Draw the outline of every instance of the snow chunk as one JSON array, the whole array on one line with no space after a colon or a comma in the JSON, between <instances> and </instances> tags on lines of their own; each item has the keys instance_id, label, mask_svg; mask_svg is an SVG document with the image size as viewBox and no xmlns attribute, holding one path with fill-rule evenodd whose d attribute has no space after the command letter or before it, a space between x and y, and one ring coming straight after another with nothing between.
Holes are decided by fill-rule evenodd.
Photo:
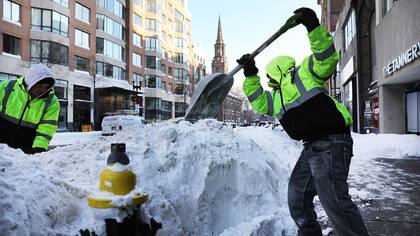
<instances>
[{"instance_id":1,"label":"snow chunk","mask_svg":"<svg viewBox=\"0 0 420 236\"><path fill-rule=\"evenodd\" d=\"M10 148L6 145L0 143L0 231L2 235L49 235L70 234L78 233L74 229L81 225L80 219L84 213L86 191L73 187L58 177L53 173L45 169L31 156L26 155L22 151Z\"/></svg>"}]
</instances>

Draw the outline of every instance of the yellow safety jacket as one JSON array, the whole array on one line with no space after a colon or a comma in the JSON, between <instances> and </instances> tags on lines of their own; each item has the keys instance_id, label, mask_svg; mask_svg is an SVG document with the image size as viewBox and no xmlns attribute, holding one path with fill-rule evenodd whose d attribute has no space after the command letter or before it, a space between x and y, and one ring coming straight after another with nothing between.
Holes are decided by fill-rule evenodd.
<instances>
[{"instance_id":1,"label":"yellow safety jacket","mask_svg":"<svg viewBox=\"0 0 420 236\"><path fill-rule=\"evenodd\" d=\"M290 137L297 140L311 140L317 137L330 134L345 133L349 133L349 127L352 123L352 119L346 107L327 94L326 83L335 69L337 63L339 59L339 55L336 51L333 43L333 39L325 27L319 26L308 34L313 54L303 60L299 67L295 67L295 60L287 56L280 56L273 59L266 67L266 71L272 82L269 83L270 87L274 87L272 91L264 91L260 83L260 77L256 75L247 76L243 84L243 89L253 108L260 113L265 115L276 116Z\"/></svg>"},{"instance_id":2,"label":"yellow safety jacket","mask_svg":"<svg viewBox=\"0 0 420 236\"><path fill-rule=\"evenodd\" d=\"M60 107L58 99L52 90L42 98L32 98L26 90L23 76L17 80L6 81L0 81L0 142L5 143L14 148L40 148L47 149L50 141L57 130Z\"/></svg>"}]
</instances>

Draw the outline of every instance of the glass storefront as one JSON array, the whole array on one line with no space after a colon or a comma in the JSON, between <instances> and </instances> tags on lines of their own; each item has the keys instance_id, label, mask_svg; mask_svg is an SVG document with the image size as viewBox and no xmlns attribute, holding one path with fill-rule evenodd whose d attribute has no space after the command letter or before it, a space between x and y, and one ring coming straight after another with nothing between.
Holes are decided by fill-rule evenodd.
<instances>
[{"instance_id":1,"label":"glass storefront","mask_svg":"<svg viewBox=\"0 0 420 236\"><path fill-rule=\"evenodd\" d=\"M91 125L91 103L92 105L91 96L91 89L88 87L78 85L74 85L74 97L73 124L73 131L80 131L84 130L81 128Z\"/></svg>"}]
</instances>

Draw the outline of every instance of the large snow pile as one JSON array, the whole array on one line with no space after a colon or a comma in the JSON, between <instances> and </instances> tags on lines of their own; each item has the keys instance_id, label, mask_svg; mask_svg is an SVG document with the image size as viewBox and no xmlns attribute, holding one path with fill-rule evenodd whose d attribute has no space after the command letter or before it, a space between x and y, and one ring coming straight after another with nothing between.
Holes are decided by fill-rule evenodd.
<instances>
[{"instance_id":1,"label":"large snow pile","mask_svg":"<svg viewBox=\"0 0 420 236\"><path fill-rule=\"evenodd\" d=\"M23 153L4 147L0 155L0 160L13 167L10 171L2 172L2 181L1 192L8 190L8 195L0 194L2 207L8 204L7 210L9 215L0 214L0 223L9 220L7 224L1 224L0 228L22 219L21 215L37 220L26 220L20 226L19 231L12 227L7 228L8 235L26 235L30 232L46 234L58 232L73 235L81 228L89 228L103 234L103 222L94 221L92 215L101 215L100 210L90 209L86 203L86 194L97 190L99 174L104 169L111 143L124 142L127 146L127 154L130 158L132 168L137 177L137 186L150 194L151 198L144 206L145 211L163 224L163 229L159 231L159 235L262 235L283 233L293 235L296 229L287 209L287 182L290 169L271 151L266 152L252 140L212 120L205 120L194 124L182 121L178 123L165 122L157 124L151 124L109 137L100 137L68 146L55 148L49 152L28 157ZM26 208L20 207L13 199L23 199L21 204L29 204Z\"/></svg>"},{"instance_id":2,"label":"large snow pile","mask_svg":"<svg viewBox=\"0 0 420 236\"><path fill-rule=\"evenodd\" d=\"M39 162L28 156L19 150L12 149L3 144L0 144L0 235L56 235L60 233L66 233L74 227L77 227L77 219L84 209L83 190L71 186L51 172L43 168Z\"/></svg>"},{"instance_id":3,"label":"large snow pile","mask_svg":"<svg viewBox=\"0 0 420 236\"><path fill-rule=\"evenodd\" d=\"M164 224L162 229L158 235L296 235L296 227L289 214L287 206L287 186L288 178L302 148L301 143L290 140L284 132L277 129L254 127L231 129L213 120L204 120L193 124L182 121L177 123L167 122L137 127L111 137L102 137L99 133L57 134L53 143L60 146L45 153L29 156L19 151L0 144L0 235L76 235L80 229L90 229L104 236L104 218L113 217L119 219L125 215L117 210L100 210L87 207L87 195L98 190L99 175L106 165L111 143L126 143L131 167L137 176L137 189L148 192L151 198L143 207L145 212ZM409 156L420 156L420 137L413 135L366 135L352 134L355 142L354 153L349 178L352 196L364 199L390 196L396 192L387 185L387 175L383 165L378 165L374 158L381 157L401 158ZM324 212L317 210L322 222L327 220ZM370 193L376 196L364 196ZM358 183L355 189L353 183Z\"/></svg>"}]
</instances>

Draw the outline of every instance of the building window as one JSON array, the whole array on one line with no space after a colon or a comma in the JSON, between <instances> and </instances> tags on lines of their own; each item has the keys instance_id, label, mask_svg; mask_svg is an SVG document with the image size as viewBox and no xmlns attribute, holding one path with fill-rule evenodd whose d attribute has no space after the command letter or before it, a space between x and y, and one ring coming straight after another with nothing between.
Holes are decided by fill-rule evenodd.
<instances>
[{"instance_id":1,"label":"building window","mask_svg":"<svg viewBox=\"0 0 420 236\"><path fill-rule=\"evenodd\" d=\"M390 10L393 5L397 0L383 0L383 15L384 15Z\"/></svg>"},{"instance_id":2,"label":"building window","mask_svg":"<svg viewBox=\"0 0 420 236\"><path fill-rule=\"evenodd\" d=\"M119 80L124 80L125 78L125 70L117 66L103 62L97 61L96 64L96 74L102 76L113 78Z\"/></svg>"},{"instance_id":3,"label":"building window","mask_svg":"<svg viewBox=\"0 0 420 236\"><path fill-rule=\"evenodd\" d=\"M346 84L344 85L343 98L343 102L345 106L352 115L353 113L353 90L352 92L353 87L352 80L351 80Z\"/></svg>"},{"instance_id":4,"label":"building window","mask_svg":"<svg viewBox=\"0 0 420 236\"><path fill-rule=\"evenodd\" d=\"M167 10L171 16L173 13L173 5L169 3L167 3Z\"/></svg>"},{"instance_id":5,"label":"building window","mask_svg":"<svg viewBox=\"0 0 420 236\"><path fill-rule=\"evenodd\" d=\"M141 28L142 27L141 16L137 15L138 14L133 13L134 20L134 24L137 26Z\"/></svg>"},{"instance_id":6,"label":"building window","mask_svg":"<svg viewBox=\"0 0 420 236\"><path fill-rule=\"evenodd\" d=\"M141 67L141 56L139 54L135 53L133 53L133 65L139 67Z\"/></svg>"},{"instance_id":7,"label":"building window","mask_svg":"<svg viewBox=\"0 0 420 236\"><path fill-rule=\"evenodd\" d=\"M20 39L6 34L3 34L3 52L14 55L20 55Z\"/></svg>"},{"instance_id":8,"label":"building window","mask_svg":"<svg viewBox=\"0 0 420 236\"><path fill-rule=\"evenodd\" d=\"M138 74L133 74L132 82L134 86L141 86L142 76Z\"/></svg>"},{"instance_id":9,"label":"building window","mask_svg":"<svg viewBox=\"0 0 420 236\"><path fill-rule=\"evenodd\" d=\"M179 21L176 22L175 31L179 33L183 33L183 23Z\"/></svg>"},{"instance_id":10,"label":"building window","mask_svg":"<svg viewBox=\"0 0 420 236\"><path fill-rule=\"evenodd\" d=\"M156 1L157 0L146 0L145 3L145 7L147 12L157 13L155 12L157 12Z\"/></svg>"},{"instance_id":11,"label":"building window","mask_svg":"<svg viewBox=\"0 0 420 236\"><path fill-rule=\"evenodd\" d=\"M76 69L81 71L85 71L89 72L89 59L83 57L77 56L75 56L76 62Z\"/></svg>"},{"instance_id":12,"label":"building window","mask_svg":"<svg viewBox=\"0 0 420 236\"><path fill-rule=\"evenodd\" d=\"M166 26L167 22L167 19L165 15L163 14L161 14L161 21L164 26Z\"/></svg>"},{"instance_id":13,"label":"building window","mask_svg":"<svg viewBox=\"0 0 420 236\"><path fill-rule=\"evenodd\" d=\"M170 101L161 100L161 110L166 111L172 111L172 102Z\"/></svg>"},{"instance_id":14,"label":"building window","mask_svg":"<svg viewBox=\"0 0 420 236\"><path fill-rule=\"evenodd\" d=\"M173 93L172 87L172 84L170 83L168 83L168 93L172 93L171 94Z\"/></svg>"},{"instance_id":15,"label":"building window","mask_svg":"<svg viewBox=\"0 0 420 236\"><path fill-rule=\"evenodd\" d=\"M32 8L32 21L31 25L32 29L53 32L62 35L66 37L68 36L68 17L54 11L44 9Z\"/></svg>"},{"instance_id":16,"label":"building window","mask_svg":"<svg viewBox=\"0 0 420 236\"><path fill-rule=\"evenodd\" d=\"M183 48L183 40L184 42L183 38L178 38L177 36L175 43L175 47L182 48Z\"/></svg>"},{"instance_id":17,"label":"building window","mask_svg":"<svg viewBox=\"0 0 420 236\"><path fill-rule=\"evenodd\" d=\"M344 39L345 47L343 48L347 49L355 36L356 32L356 18L354 9L352 9L350 14L345 25L344 30Z\"/></svg>"},{"instance_id":18,"label":"building window","mask_svg":"<svg viewBox=\"0 0 420 236\"><path fill-rule=\"evenodd\" d=\"M58 129L61 130L66 130L67 128L67 103L68 95L67 97L68 89L68 81L62 80L57 79L55 84L54 87L54 92L60 102L60 109L58 121Z\"/></svg>"},{"instance_id":19,"label":"building window","mask_svg":"<svg viewBox=\"0 0 420 236\"><path fill-rule=\"evenodd\" d=\"M46 41L35 40L31 40L31 62L40 63L48 63L57 64L65 66L67 66L68 62L68 47L54 42Z\"/></svg>"},{"instance_id":20,"label":"building window","mask_svg":"<svg viewBox=\"0 0 420 236\"><path fill-rule=\"evenodd\" d=\"M160 40L154 37L146 37L145 41L145 50L148 51L156 51L160 52L161 51Z\"/></svg>"},{"instance_id":21,"label":"building window","mask_svg":"<svg viewBox=\"0 0 420 236\"><path fill-rule=\"evenodd\" d=\"M77 29L75 29L75 45L86 49L89 49L89 34L84 32Z\"/></svg>"},{"instance_id":22,"label":"building window","mask_svg":"<svg viewBox=\"0 0 420 236\"><path fill-rule=\"evenodd\" d=\"M123 57L124 52L123 47L120 45L107 40L102 38L97 37L96 40L96 53L101 54L120 61L123 61L124 55Z\"/></svg>"},{"instance_id":23,"label":"building window","mask_svg":"<svg viewBox=\"0 0 420 236\"><path fill-rule=\"evenodd\" d=\"M175 53L174 58L173 56L173 61L176 63L182 64L187 63L187 56L185 54L181 53Z\"/></svg>"},{"instance_id":24,"label":"building window","mask_svg":"<svg viewBox=\"0 0 420 236\"><path fill-rule=\"evenodd\" d=\"M161 78L160 76L152 75L145 75L146 87L151 88L159 88L156 86L160 86L161 84Z\"/></svg>"},{"instance_id":25,"label":"building window","mask_svg":"<svg viewBox=\"0 0 420 236\"><path fill-rule=\"evenodd\" d=\"M149 69L157 69L157 66L158 62L157 57L153 56L147 56L146 54L145 58L146 62L146 66L145 67Z\"/></svg>"},{"instance_id":26,"label":"building window","mask_svg":"<svg viewBox=\"0 0 420 236\"><path fill-rule=\"evenodd\" d=\"M78 85L74 85L74 100L78 100L91 101L91 89L88 87Z\"/></svg>"},{"instance_id":27,"label":"building window","mask_svg":"<svg viewBox=\"0 0 420 236\"><path fill-rule=\"evenodd\" d=\"M117 0L96 0L96 5L109 11L122 18L125 18L124 13L123 15L124 9L124 8L122 4Z\"/></svg>"},{"instance_id":28,"label":"building window","mask_svg":"<svg viewBox=\"0 0 420 236\"><path fill-rule=\"evenodd\" d=\"M168 66L168 75L173 76L173 68Z\"/></svg>"},{"instance_id":29,"label":"building window","mask_svg":"<svg viewBox=\"0 0 420 236\"><path fill-rule=\"evenodd\" d=\"M182 84L176 84L175 87L175 94L180 95L185 95L187 90L187 86Z\"/></svg>"},{"instance_id":30,"label":"building window","mask_svg":"<svg viewBox=\"0 0 420 236\"><path fill-rule=\"evenodd\" d=\"M166 74L166 65L162 63L161 62L159 69L163 74Z\"/></svg>"},{"instance_id":31,"label":"building window","mask_svg":"<svg viewBox=\"0 0 420 236\"><path fill-rule=\"evenodd\" d=\"M178 116L183 116L183 112L184 113L187 106L187 104L178 102L175 102L175 112L178 113Z\"/></svg>"},{"instance_id":32,"label":"building window","mask_svg":"<svg viewBox=\"0 0 420 236\"><path fill-rule=\"evenodd\" d=\"M173 30L173 21L169 19L168 22L168 23L167 27L171 30Z\"/></svg>"},{"instance_id":33,"label":"building window","mask_svg":"<svg viewBox=\"0 0 420 236\"><path fill-rule=\"evenodd\" d=\"M90 9L76 2L75 11L76 9L75 17L80 20L89 23L90 21Z\"/></svg>"},{"instance_id":34,"label":"building window","mask_svg":"<svg viewBox=\"0 0 420 236\"><path fill-rule=\"evenodd\" d=\"M3 0L3 19L17 23L21 22L20 21L20 5L13 2L7 0Z\"/></svg>"},{"instance_id":35,"label":"building window","mask_svg":"<svg viewBox=\"0 0 420 236\"><path fill-rule=\"evenodd\" d=\"M56 2L66 7L68 7L68 0L54 0L54 2Z\"/></svg>"},{"instance_id":36,"label":"building window","mask_svg":"<svg viewBox=\"0 0 420 236\"><path fill-rule=\"evenodd\" d=\"M184 69L175 68L174 72L174 76L176 80L188 81L188 71Z\"/></svg>"},{"instance_id":37,"label":"building window","mask_svg":"<svg viewBox=\"0 0 420 236\"><path fill-rule=\"evenodd\" d=\"M147 31L157 32L156 31L156 21L157 20L153 19L146 18L145 23L145 27Z\"/></svg>"},{"instance_id":38,"label":"building window","mask_svg":"<svg viewBox=\"0 0 420 236\"><path fill-rule=\"evenodd\" d=\"M59 100L67 100L67 93L68 81L62 80L57 79L55 84L54 86L55 94Z\"/></svg>"},{"instance_id":39,"label":"building window","mask_svg":"<svg viewBox=\"0 0 420 236\"><path fill-rule=\"evenodd\" d=\"M15 80L19 78L21 76L10 74L0 72L0 81L3 80Z\"/></svg>"},{"instance_id":40,"label":"building window","mask_svg":"<svg viewBox=\"0 0 420 236\"><path fill-rule=\"evenodd\" d=\"M180 13L176 8L175 10L175 16L178 20L183 21L184 19L184 15L183 17L182 13Z\"/></svg>"},{"instance_id":41,"label":"building window","mask_svg":"<svg viewBox=\"0 0 420 236\"><path fill-rule=\"evenodd\" d=\"M160 98L150 97L146 97L145 102L146 108L151 109L158 109L160 108L160 104L161 100Z\"/></svg>"},{"instance_id":42,"label":"building window","mask_svg":"<svg viewBox=\"0 0 420 236\"><path fill-rule=\"evenodd\" d=\"M135 33L133 33L133 44L136 46L141 48L142 46L142 40L141 36Z\"/></svg>"},{"instance_id":43,"label":"building window","mask_svg":"<svg viewBox=\"0 0 420 236\"><path fill-rule=\"evenodd\" d=\"M140 7L141 7L141 0L134 0L134 4Z\"/></svg>"},{"instance_id":44,"label":"building window","mask_svg":"<svg viewBox=\"0 0 420 236\"><path fill-rule=\"evenodd\" d=\"M97 30L100 30L109 34L115 37L120 39L125 40L125 29L122 25L115 21L111 19L106 16L99 14L96 15L97 19Z\"/></svg>"}]
</instances>

